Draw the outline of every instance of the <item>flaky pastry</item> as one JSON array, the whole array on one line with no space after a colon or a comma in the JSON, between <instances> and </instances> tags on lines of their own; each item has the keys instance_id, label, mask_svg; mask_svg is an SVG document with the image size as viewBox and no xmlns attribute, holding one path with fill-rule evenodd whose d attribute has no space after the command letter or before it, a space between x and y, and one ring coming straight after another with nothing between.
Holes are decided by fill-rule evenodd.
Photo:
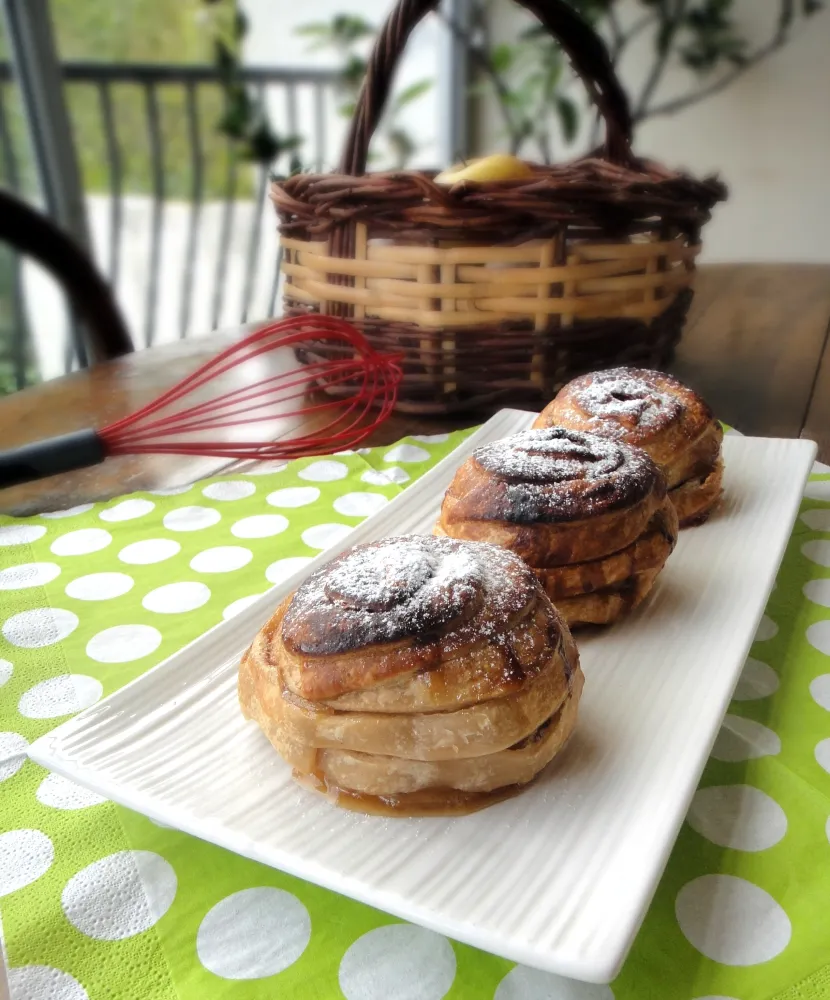
<instances>
[{"instance_id":1,"label":"flaky pastry","mask_svg":"<svg viewBox=\"0 0 830 1000\"><path fill-rule=\"evenodd\" d=\"M701 523L706 520L721 496L723 465L721 454L723 431L708 405L698 394L675 378L662 372L624 367L585 375L568 383L533 423L538 428L557 426L594 433L636 446L646 451L666 476L670 497L677 511L681 528Z\"/></svg>"},{"instance_id":2,"label":"flaky pastry","mask_svg":"<svg viewBox=\"0 0 830 1000\"><path fill-rule=\"evenodd\" d=\"M677 516L667 496L665 477L644 451L597 435L559 428L529 430L477 449L457 472L445 496L434 534L463 539L494 542L520 555L535 572L555 606L570 625L609 624L645 599L677 540Z\"/></svg>"},{"instance_id":3,"label":"flaky pastry","mask_svg":"<svg viewBox=\"0 0 830 1000\"><path fill-rule=\"evenodd\" d=\"M517 556L494 546L423 536L401 536L353 548L323 567L281 604L242 659L239 677L239 698L244 714L257 722L299 780L349 808L409 815L471 811L491 803L532 780L563 746L574 728L583 680L574 639L537 580Z\"/></svg>"}]
</instances>

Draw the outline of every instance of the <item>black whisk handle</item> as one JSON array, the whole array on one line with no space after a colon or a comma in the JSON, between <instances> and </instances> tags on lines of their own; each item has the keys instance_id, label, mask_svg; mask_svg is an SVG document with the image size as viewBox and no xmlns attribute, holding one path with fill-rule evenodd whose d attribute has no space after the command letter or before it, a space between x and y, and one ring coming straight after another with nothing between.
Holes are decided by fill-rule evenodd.
<instances>
[{"instance_id":1,"label":"black whisk handle","mask_svg":"<svg viewBox=\"0 0 830 1000\"><path fill-rule=\"evenodd\" d=\"M86 429L32 443L0 453L0 489L101 463L106 457L106 447L104 441L94 429Z\"/></svg>"}]
</instances>

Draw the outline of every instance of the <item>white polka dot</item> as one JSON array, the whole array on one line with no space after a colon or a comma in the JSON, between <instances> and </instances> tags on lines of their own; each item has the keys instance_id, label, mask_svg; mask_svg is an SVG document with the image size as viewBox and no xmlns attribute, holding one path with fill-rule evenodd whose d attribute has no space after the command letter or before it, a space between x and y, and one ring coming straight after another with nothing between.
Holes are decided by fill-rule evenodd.
<instances>
[{"instance_id":1,"label":"white polka dot","mask_svg":"<svg viewBox=\"0 0 830 1000\"><path fill-rule=\"evenodd\" d=\"M112 599L122 596L130 591L134 585L134 579L126 574L118 572L102 572L79 577L67 584L65 592L68 596L78 600L89 601L100 601Z\"/></svg>"},{"instance_id":2,"label":"white polka dot","mask_svg":"<svg viewBox=\"0 0 830 1000\"><path fill-rule=\"evenodd\" d=\"M263 462L245 470L245 475L252 476L268 475L280 472L287 468L287 462Z\"/></svg>"},{"instance_id":3,"label":"white polka dot","mask_svg":"<svg viewBox=\"0 0 830 1000\"><path fill-rule=\"evenodd\" d=\"M423 443L431 443L435 444L444 443L449 439L449 433L435 433L437 434L419 435L412 435L413 439Z\"/></svg>"},{"instance_id":4,"label":"white polka dot","mask_svg":"<svg viewBox=\"0 0 830 1000\"><path fill-rule=\"evenodd\" d=\"M810 684L810 692L815 702L821 707L830 712L830 673L819 676L813 679Z\"/></svg>"},{"instance_id":5,"label":"white polka dot","mask_svg":"<svg viewBox=\"0 0 830 1000\"><path fill-rule=\"evenodd\" d=\"M830 620L823 620L813 624L807 628L805 635L808 643L820 652L830 655Z\"/></svg>"},{"instance_id":6,"label":"white polka dot","mask_svg":"<svg viewBox=\"0 0 830 1000\"><path fill-rule=\"evenodd\" d=\"M226 607L223 612L223 619L228 620L239 614L258 600L264 594L260 593L239 599L233 602Z\"/></svg>"},{"instance_id":7,"label":"white polka dot","mask_svg":"<svg viewBox=\"0 0 830 1000\"><path fill-rule=\"evenodd\" d=\"M740 701L749 701L768 697L775 693L779 686L779 679L776 673L769 665L752 657L748 657L733 694L733 700Z\"/></svg>"},{"instance_id":8,"label":"white polka dot","mask_svg":"<svg viewBox=\"0 0 830 1000\"><path fill-rule=\"evenodd\" d=\"M753 641L758 642L766 641L772 639L779 631L778 625L770 618L764 614L757 628Z\"/></svg>"},{"instance_id":9,"label":"white polka dot","mask_svg":"<svg viewBox=\"0 0 830 1000\"><path fill-rule=\"evenodd\" d=\"M9 984L12 1000L89 1000L87 992L70 974L52 967L39 965L30 965L8 969Z\"/></svg>"},{"instance_id":10,"label":"white polka dot","mask_svg":"<svg viewBox=\"0 0 830 1000\"><path fill-rule=\"evenodd\" d=\"M497 988L493 1000L614 1000L614 995L610 987L591 984L563 978L550 973L518 965L502 979Z\"/></svg>"},{"instance_id":11,"label":"white polka dot","mask_svg":"<svg viewBox=\"0 0 830 1000\"><path fill-rule=\"evenodd\" d=\"M45 585L55 579L61 572L59 565L49 562L37 562L16 565L0 570L0 590L15 590L26 589Z\"/></svg>"},{"instance_id":12,"label":"white polka dot","mask_svg":"<svg viewBox=\"0 0 830 1000\"><path fill-rule=\"evenodd\" d=\"M22 768L27 758L28 741L22 736L14 732L0 732L0 783L13 776Z\"/></svg>"},{"instance_id":13,"label":"white polka dot","mask_svg":"<svg viewBox=\"0 0 830 1000\"><path fill-rule=\"evenodd\" d=\"M339 983L346 1000L389 1000L392 996L397 1000L442 1000L453 984L456 972L456 960L454 950L446 938L434 932L408 924L393 924L377 928L362 935L345 953L339 967Z\"/></svg>"},{"instance_id":14,"label":"white polka dot","mask_svg":"<svg viewBox=\"0 0 830 1000\"><path fill-rule=\"evenodd\" d=\"M13 671L13 664L8 660L0 658L0 686L3 686L11 678Z\"/></svg>"},{"instance_id":15,"label":"white polka dot","mask_svg":"<svg viewBox=\"0 0 830 1000\"><path fill-rule=\"evenodd\" d=\"M768 961L780 954L788 945L791 935L791 924L784 910L768 893L753 883L731 875L703 875L686 884L676 897L675 912L680 929L689 942L705 957L728 966L750 966Z\"/></svg>"},{"instance_id":16,"label":"white polka dot","mask_svg":"<svg viewBox=\"0 0 830 1000\"><path fill-rule=\"evenodd\" d=\"M813 540L805 543L801 546L801 553L809 560L821 566L830 567L830 542Z\"/></svg>"},{"instance_id":17,"label":"white polka dot","mask_svg":"<svg viewBox=\"0 0 830 1000\"><path fill-rule=\"evenodd\" d=\"M320 496L320 490L315 487L289 487L272 492L266 497L266 501L269 505L280 508L295 508L308 505L316 501Z\"/></svg>"},{"instance_id":18,"label":"white polka dot","mask_svg":"<svg viewBox=\"0 0 830 1000\"><path fill-rule=\"evenodd\" d=\"M204 551L196 555L190 562L190 566L194 571L204 573L222 573L235 571L247 565L253 558L252 550L239 546L218 546Z\"/></svg>"},{"instance_id":19,"label":"white polka dot","mask_svg":"<svg viewBox=\"0 0 830 1000\"><path fill-rule=\"evenodd\" d=\"M370 516L385 507L389 501L385 495L365 492L355 492L346 494L336 499L333 505L335 510L343 516Z\"/></svg>"},{"instance_id":20,"label":"white polka dot","mask_svg":"<svg viewBox=\"0 0 830 1000\"><path fill-rule=\"evenodd\" d=\"M113 941L128 939L153 927L169 909L175 897L177 885L176 875L169 863L157 854L141 850L116 852L89 865L69 880L62 893L61 902L65 916L78 931L97 940Z\"/></svg>"},{"instance_id":21,"label":"white polka dot","mask_svg":"<svg viewBox=\"0 0 830 1000\"><path fill-rule=\"evenodd\" d=\"M346 477L348 473L348 466L341 462L330 460L320 460L312 463L297 473L300 479L313 482L324 482L340 480Z\"/></svg>"},{"instance_id":22,"label":"white polka dot","mask_svg":"<svg viewBox=\"0 0 830 1000\"><path fill-rule=\"evenodd\" d=\"M146 515L155 508L154 502L143 498L131 498L120 502L113 507L100 511L99 518L108 522L118 522L132 520Z\"/></svg>"},{"instance_id":23,"label":"white polka dot","mask_svg":"<svg viewBox=\"0 0 830 1000\"><path fill-rule=\"evenodd\" d=\"M78 617L72 612L58 608L38 608L16 614L6 620L2 628L2 632L7 641L13 645L26 649L40 648L54 644L64 639L76 629L79 623Z\"/></svg>"},{"instance_id":24,"label":"white polka dot","mask_svg":"<svg viewBox=\"0 0 830 1000\"><path fill-rule=\"evenodd\" d=\"M803 594L809 600L814 603L824 607L830 607L830 578L809 581L803 585Z\"/></svg>"},{"instance_id":25,"label":"white polka dot","mask_svg":"<svg viewBox=\"0 0 830 1000\"><path fill-rule=\"evenodd\" d=\"M106 798L56 773L49 773L36 790L36 798L43 806L68 811L73 811L91 807L106 802Z\"/></svg>"},{"instance_id":26,"label":"white polka dot","mask_svg":"<svg viewBox=\"0 0 830 1000\"><path fill-rule=\"evenodd\" d=\"M181 495L188 492L192 489L194 484L189 484L149 491L153 495L165 497L176 496Z\"/></svg>"},{"instance_id":27,"label":"white polka dot","mask_svg":"<svg viewBox=\"0 0 830 1000\"><path fill-rule=\"evenodd\" d=\"M311 934L311 921L305 906L293 895L277 888L257 887L235 892L214 905L208 912L199 926L196 943L197 954L203 966L219 977L231 980L248 980L266 978L287 969L299 959L308 945Z\"/></svg>"},{"instance_id":28,"label":"white polka dot","mask_svg":"<svg viewBox=\"0 0 830 1000\"><path fill-rule=\"evenodd\" d=\"M699 834L719 846L750 852L766 850L779 842L787 831L787 817L780 805L766 793L746 784L711 786L696 791L687 818L689 825Z\"/></svg>"},{"instance_id":29,"label":"white polka dot","mask_svg":"<svg viewBox=\"0 0 830 1000\"><path fill-rule=\"evenodd\" d=\"M194 581L187 581L167 584L148 592L142 600L142 606L147 610L162 614L175 614L193 611L207 603L211 595L209 587L203 583Z\"/></svg>"},{"instance_id":30,"label":"white polka dot","mask_svg":"<svg viewBox=\"0 0 830 1000\"><path fill-rule=\"evenodd\" d=\"M430 456L429 452L422 448L409 444L400 444L385 454L383 458L384 462L416 463L428 460Z\"/></svg>"},{"instance_id":31,"label":"white polka dot","mask_svg":"<svg viewBox=\"0 0 830 1000\"><path fill-rule=\"evenodd\" d=\"M51 866L54 855L54 850L51 840L41 831L33 829L19 829L0 834L0 898L32 883L43 875Z\"/></svg>"},{"instance_id":32,"label":"white polka dot","mask_svg":"<svg viewBox=\"0 0 830 1000\"><path fill-rule=\"evenodd\" d=\"M133 661L153 653L162 641L161 633L150 625L132 624L111 627L100 632L91 638L86 647L86 654L90 659L103 663L120 663Z\"/></svg>"},{"instance_id":33,"label":"white polka dot","mask_svg":"<svg viewBox=\"0 0 830 1000\"><path fill-rule=\"evenodd\" d=\"M119 560L130 565L146 565L161 562L174 556L180 552L181 546L179 542L171 539L146 539L126 545L118 554Z\"/></svg>"},{"instance_id":34,"label":"white polka dot","mask_svg":"<svg viewBox=\"0 0 830 1000\"><path fill-rule=\"evenodd\" d=\"M826 771L830 774L830 738L821 741L816 745L814 753L817 763Z\"/></svg>"},{"instance_id":35,"label":"white polka dot","mask_svg":"<svg viewBox=\"0 0 830 1000\"><path fill-rule=\"evenodd\" d=\"M826 532L830 531L830 509L813 509L804 512L801 516L801 521L814 531Z\"/></svg>"},{"instance_id":36,"label":"white polka dot","mask_svg":"<svg viewBox=\"0 0 830 1000\"><path fill-rule=\"evenodd\" d=\"M237 481L226 481L214 483L207 486L202 490L203 495L211 499L221 501L232 501L242 499L253 495L256 491L256 485L242 480Z\"/></svg>"},{"instance_id":37,"label":"white polka dot","mask_svg":"<svg viewBox=\"0 0 830 1000\"><path fill-rule=\"evenodd\" d=\"M72 556L90 554L105 548L112 542L112 537L108 531L98 528L87 528L69 532L56 538L50 548L55 555L64 556Z\"/></svg>"},{"instance_id":38,"label":"white polka dot","mask_svg":"<svg viewBox=\"0 0 830 1000\"><path fill-rule=\"evenodd\" d=\"M812 481L807 484L803 495L811 499L827 501L830 502L830 479Z\"/></svg>"},{"instance_id":39,"label":"white polka dot","mask_svg":"<svg viewBox=\"0 0 830 1000\"><path fill-rule=\"evenodd\" d=\"M781 741L775 732L758 722L731 714L727 714L710 755L715 759L726 762L735 762L778 754L781 749Z\"/></svg>"},{"instance_id":40,"label":"white polka dot","mask_svg":"<svg viewBox=\"0 0 830 1000\"><path fill-rule=\"evenodd\" d=\"M77 516L87 512L93 508L94 503L85 503L65 509L51 512L40 513L40 517L47 519L60 519Z\"/></svg>"},{"instance_id":41,"label":"white polka dot","mask_svg":"<svg viewBox=\"0 0 830 1000\"><path fill-rule=\"evenodd\" d=\"M198 506L189 506L175 509L164 516L163 523L168 530L186 532L201 530L218 523L221 519L221 515L215 509Z\"/></svg>"},{"instance_id":42,"label":"white polka dot","mask_svg":"<svg viewBox=\"0 0 830 1000\"><path fill-rule=\"evenodd\" d=\"M44 526L24 524L22 525L10 525L0 526L0 546L8 546L28 544L41 538L47 532Z\"/></svg>"},{"instance_id":43,"label":"white polka dot","mask_svg":"<svg viewBox=\"0 0 830 1000\"><path fill-rule=\"evenodd\" d=\"M103 687L96 678L86 675L73 673L59 675L40 682L20 696L18 708L21 715L31 719L49 719L77 713L97 702L103 694Z\"/></svg>"},{"instance_id":44,"label":"white polka dot","mask_svg":"<svg viewBox=\"0 0 830 1000\"><path fill-rule=\"evenodd\" d=\"M350 526L334 523L327 523L313 526L307 529L301 535L303 542L309 547L321 550L325 549L341 541L353 530Z\"/></svg>"},{"instance_id":45,"label":"white polka dot","mask_svg":"<svg viewBox=\"0 0 830 1000\"><path fill-rule=\"evenodd\" d=\"M279 560L271 564L266 570L266 578L273 584L277 584L281 583L312 561L310 557L292 557Z\"/></svg>"},{"instance_id":46,"label":"white polka dot","mask_svg":"<svg viewBox=\"0 0 830 1000\"><path fill-rule=\"evenodd\" d=\"M360 478L364 482L371 485L382 486L387 486L391 484L401 484L409 481L410 477L406 471L396 466L383 470L369 469L362 474Z\"/></svg>"},{"instance_id":47,"label":"white polka dot","mask_svg":"<svg viewBox=\"0 0 830 1000\"><path fill-rule=\"evenodd\" d=\"M263 515L253 515L239 520L231 527L231 533L236 537L245 539L271 537L281 533L287 529L289 522L284 516L277 514L265 514Z\"/></svg>"}]
</instances>

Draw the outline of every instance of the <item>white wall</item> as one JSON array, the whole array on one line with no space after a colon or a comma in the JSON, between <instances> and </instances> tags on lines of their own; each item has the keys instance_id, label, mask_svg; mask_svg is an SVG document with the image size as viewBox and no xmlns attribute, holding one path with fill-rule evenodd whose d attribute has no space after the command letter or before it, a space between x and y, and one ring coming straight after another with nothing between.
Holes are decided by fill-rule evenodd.
<instances>
[{"instance_id":1,"label":"white wall","mask_svg":"<svg viewBox=\"0 0 830 1000\"><path fill-rule=\"evenodd\" d=\"M701 175L717 170L730 187L730 201L716 209L715 217L705 231L705 259L711 261L747 261L830 262L830 8L797 26L789 45L752 69L721 93L674 116L652 119L639 128L636 145L637 151ZM779 5L777 0L739 0L738 13L751 38L767 38ZM496 0L495 30L502 37L509 37L523 17L508 0ZM621 74L628 88L637 88L649 59L647 48L640 46L623 65ZM670 72L660 93L667 98L685 90L690 77L679 68ZM492 107L485 112L484 143L499 143ZM621 0L624 18L637 5Z\"/></svg>"}]
</instances>

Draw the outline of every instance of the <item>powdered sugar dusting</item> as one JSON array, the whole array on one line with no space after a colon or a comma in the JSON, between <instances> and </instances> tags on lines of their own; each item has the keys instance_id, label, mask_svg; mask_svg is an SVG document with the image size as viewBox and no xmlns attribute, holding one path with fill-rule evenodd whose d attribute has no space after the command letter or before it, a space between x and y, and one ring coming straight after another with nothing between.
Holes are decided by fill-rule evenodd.
<instances>
[{"instance_id":1,"label":"powdered sugar dusting","mask_svg":"<svg viewBox=\"0 0 830 1000\"><path fill-rule=\"evenodd\" d=\"M633 506L650 494L660 481L660 474L648 456L639 449L598 435L556 427L525 431L476 450L472 458L494 479L487 497L487 516L519 523L547 522L551 523L585 518L609 510Z\"/></svg>"},{"instance_id":2,"label":"powdered sugar dusting","mask_svg":"<svg viewBox=\"0 0 830 1000\"><path fill-rule=\"evenodd\" d=\"M625 464L625 453L616 443L602 438L557 428L540 430L528 430L477 449L474 456L480 465L506 479L514 479L524 482L548 483L590 479L597 480L611 475Z\"/></svg>"},{"instance_id":3,"label":"powdered sugar dusting","mask_svg":"<svg viewBox=\"0 0 830 1000\"><path fill-rule=\"evenodd\" d=\"M622 440L637 430L642 441L677 420L683 415L685 407L681 396L689 391L675 380L661 373L631 368L617 368L576 379L559 394L563 403L572 405L582 415L590 419L590 428Z\"/></svg>"},{"instance_id":4,"label":"powdered sugar dusting","mask_svg":"<svg viewBox=\"0 0 830 1000\"><path fill-rule=\"evenodd\" d=\"M429 642L439 632L446 643L448 634L457 631L459 640L469 641L471 630L486 636L526 606L537 590L534 576L517 556L497 546L429 536L410 535L389 538L351 549L310 577L296 592L283 621L283 639L300 652L312 655L330 654L414 636Z\"/></svg>"}]
</instances>

